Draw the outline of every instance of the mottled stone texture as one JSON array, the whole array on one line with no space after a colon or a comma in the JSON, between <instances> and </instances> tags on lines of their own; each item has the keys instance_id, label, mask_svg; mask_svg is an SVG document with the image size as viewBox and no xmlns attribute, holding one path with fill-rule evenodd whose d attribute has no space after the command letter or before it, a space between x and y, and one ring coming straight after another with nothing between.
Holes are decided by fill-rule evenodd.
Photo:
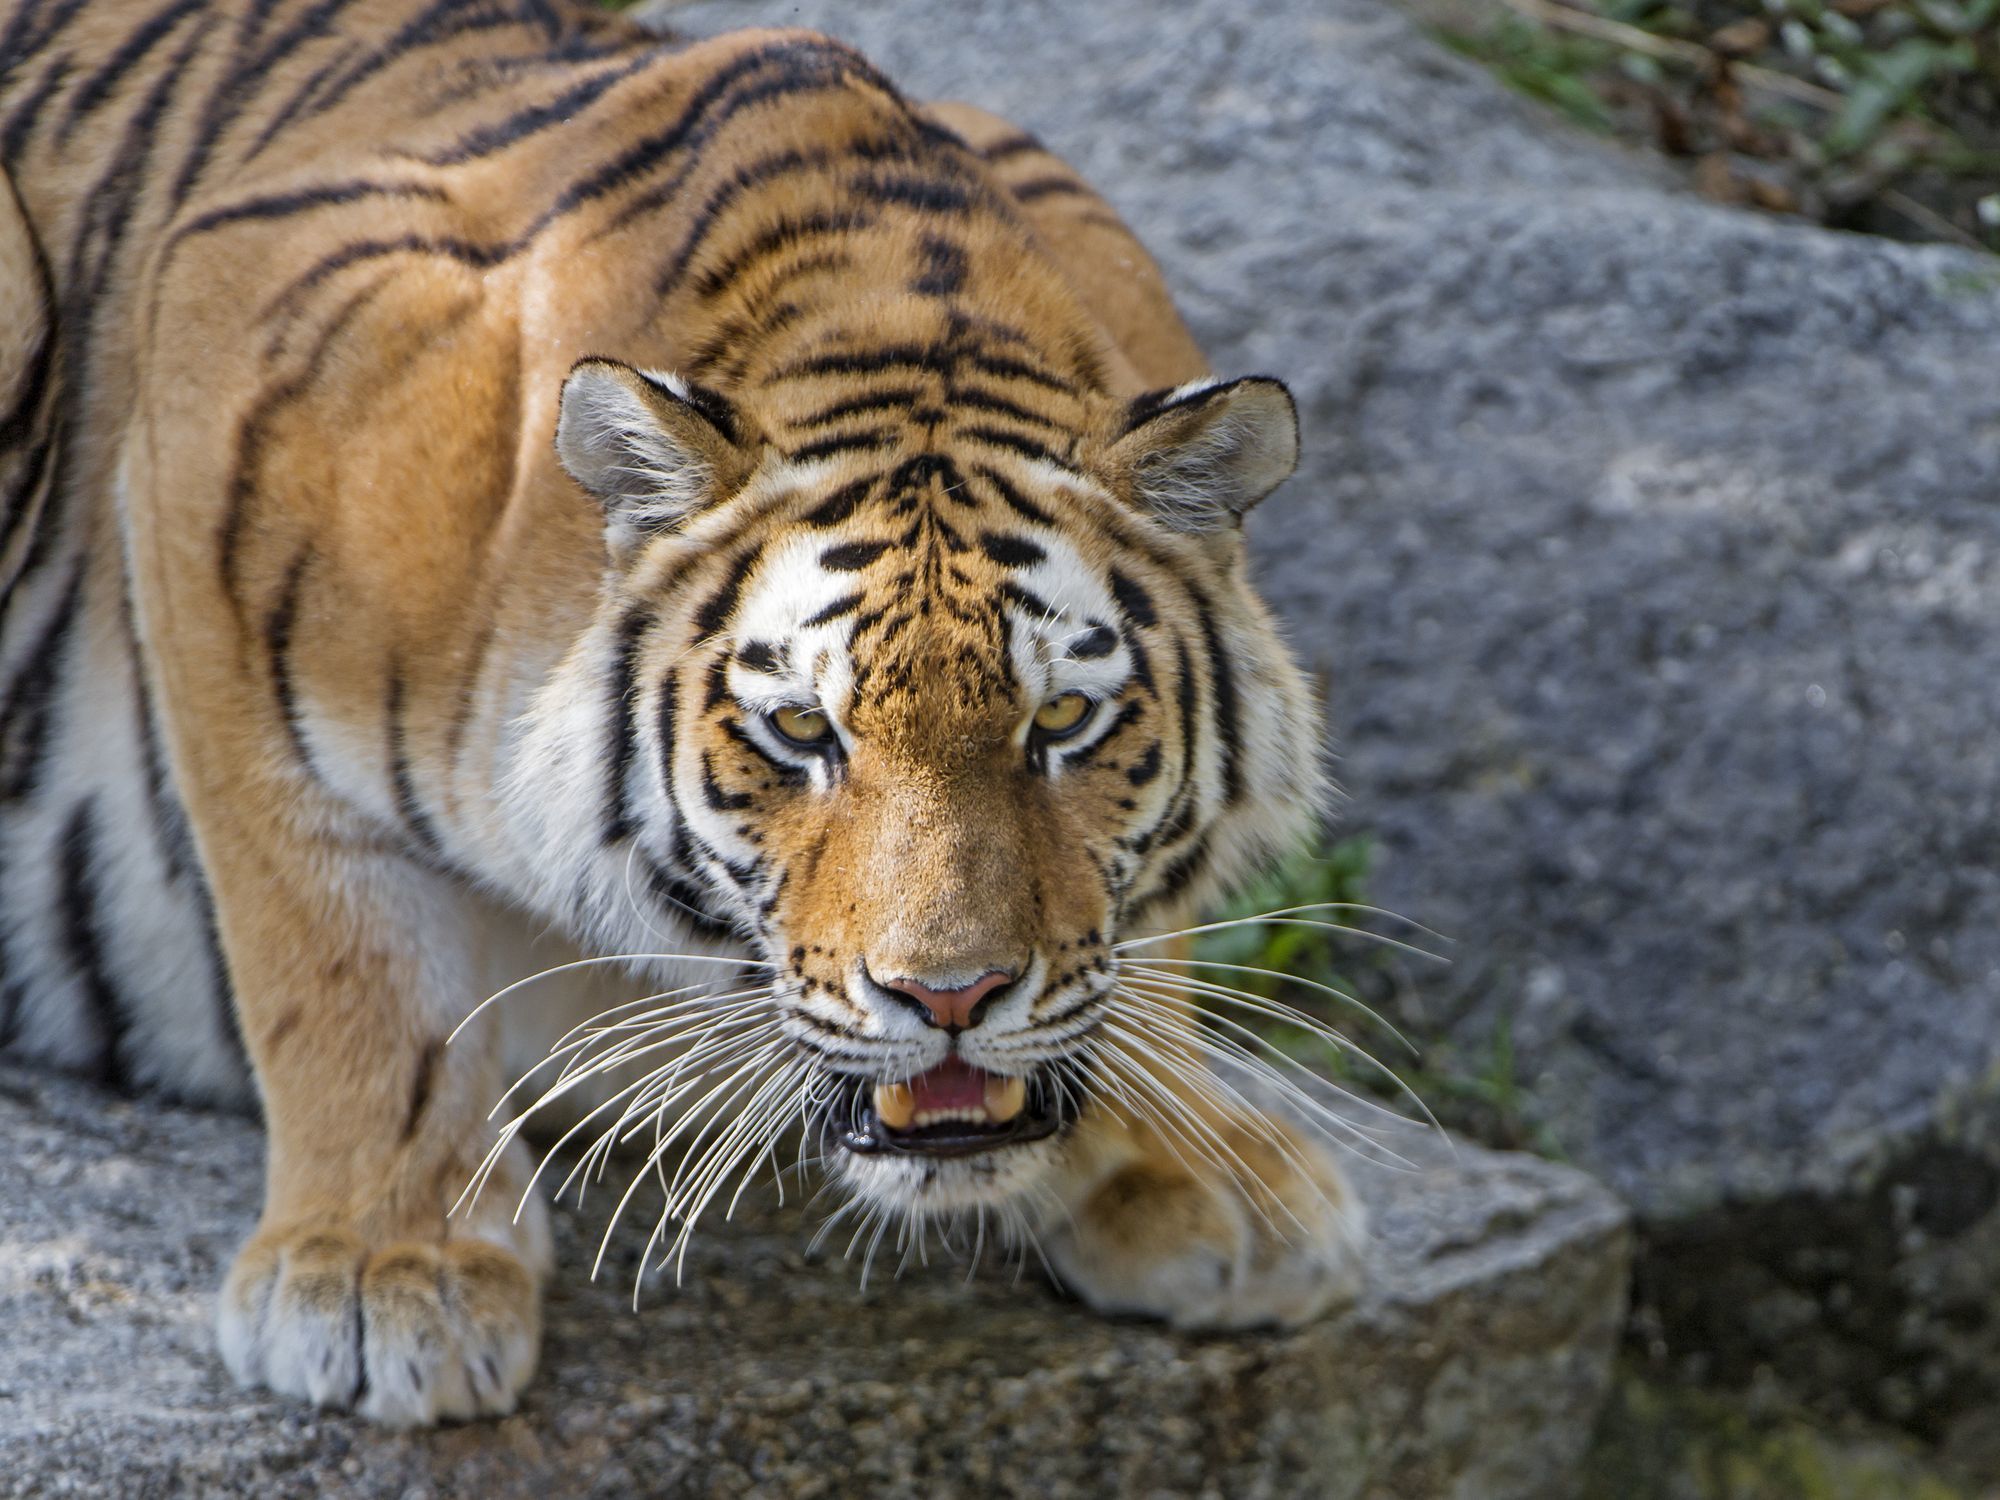
<instances>
[{"instance_id":1,"label":"mottled stone texture","mask_svg":"<svg viewBox=\"0 0 2000 1500\"><path fill-rule=\"evenodd\" d=\"M933 1265L860 1291L857 1265L803 1255L813 1218L767 1210L701 1237L681 1289L651 1283L635 1315L629 1292L643 1227L620 1232L599 1283L584 1279L602 1213L558 1215L560 1260L541 1377L513 1418L427 1434L391 1435L231 1386L209 1334L213 1291L235 1244L252 1224L261 1184L261 1140L250 1121L122 1102L81 1085L0 1071L0 1131L11 1173L0 1197L0 1496L478 1496L485 1500L586 1495L905 1497L1301 1496L1550 1500L1566 1492L1608 1384L1628 1265L1623 1210L1580 1173L1525 1157L1432 1148L1423 1172L1369 1174L1363 1186L1379 1224L1372 1288L1361 1305L1300 1335L1190 1338L1097 1318L1056 1298L1039 1276Z\"/></svg>"},{"instance_id":2,"label":"mottled stone texture","mask_svg":"<svg viewBox=\"0 0 2000 1500\"><path fill-rule=\"evenodd\" d=\"M778 7L708 0L664 13L696 32L761 20L819 26L858 43L916 95L972 98L1033 128L1099 184L1149 243L1219 369L1281 373L1298 391L1308 438L1302 475L1250 520L1263 578L1307 660L1328 679L1348 828L1376 838L1375 897L1457 939L1453 973L1425 983L1422 1016L1469 1073L1482 1070L1504 1018L1530 1106L1567 1155L1633 1203L1646 1234L1645 1325L1654 1347L1700 1374L1734 1380L1771 1364L1821 1393L1937 1436L1985 1425L2000 1385L2000 707L2000 264L1985 256L1850 237L1712 207L1674 189L1656 166L1588 140L1426 39L1388 0L964 0L810 0Z\"/></svg>"}]
</instances>

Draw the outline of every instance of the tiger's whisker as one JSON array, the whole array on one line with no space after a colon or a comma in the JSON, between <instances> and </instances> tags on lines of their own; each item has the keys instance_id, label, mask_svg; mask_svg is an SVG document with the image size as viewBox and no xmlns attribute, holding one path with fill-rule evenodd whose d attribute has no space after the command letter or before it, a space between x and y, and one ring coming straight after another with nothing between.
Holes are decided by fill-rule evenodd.
<instances>
[{"instance_id":1,"label":"tiger's whisker","mask_svg":"<svg viewBox=\"0 0 2000 1500\"><path fill-rule=\"evenodd\" d=\"M1142 956L1146 966L1163 964L1181 968L1222 970L1262 975L1326 994L1355 1008L1390 1034L1415 1056L1421 1056L1420 1049L1398 1028L1375 1009L1350 992L1333 985L1280 971L1256 966L1203 959L1148 954ZM1121 972L1131 967L1136 960L1121 957L1116 962ZM1262 996L1256 998L1271 1004L1283 1004Z\"/></svg>"},{"instance_id":2,"label":"tiger's whisker","mask_svg":"<svg viewBox=\"0 0 2000 1500\"><path fill-rule=\"evenodd\" d=\"M1187 928L1175 932L1122 941L1111 946L1118 953L1160 942L1240 927L1265 925L1309 928L1341 933L1444 964L1451 964L1450 959L1399 939L1347 925L1291 916L1271 915L1218 921Z\"/></svg>"},{"instance_id":3,"label":"tiger's whisker","mask_svg":"<svg viewBox=\"0 0 2000 1500\"><path fill-rule=\"evenodd\" d=\"M1132 971L1134 977L1121 983L1157 997L1184 998L1191 992L1253 1014L1293 1026L1341 1052L1356 1057L1381 1073L1414 1105L1433 1128L1443 1130L1428 1106L1404 1079L1361 1046L1308 1013L1235 990L1182 976L1139 968ZM1331 1088L1361 1106L1401 1122L1407 1118L1334 1084L1240 1023L1204 1005L1193 1007L1207 1020L1251 1040L1290 1067Z\"/></svg>"},{"instance_id":4,"label":"tiger's whisker","mask_svg":"<svg viewBox=\"0 0 2000 1500\"><path fill-rule=\"evenodd\" d=\"M448 1044L456 1039L460 1032L488 1007L521 989L540 980L581 968L611 963L630 964L644 962L691 962L774 970L776 966L768 962L743 957L657 952L600 955L578 959L548 968L513 982L484 999L458 1023L446 1039Z\"/></svg>"}]
</instances>

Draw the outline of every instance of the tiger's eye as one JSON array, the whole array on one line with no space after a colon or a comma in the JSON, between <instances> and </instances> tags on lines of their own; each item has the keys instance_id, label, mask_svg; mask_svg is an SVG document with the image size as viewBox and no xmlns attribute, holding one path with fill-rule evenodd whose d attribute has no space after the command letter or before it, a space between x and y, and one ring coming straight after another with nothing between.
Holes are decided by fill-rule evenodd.
<instances>
[{"instance_id":1,"label":"tiger's eye","mask_svg":"<svg viewBox=\"0 0 2000 1500\"><path fill-rule=\"evenodd\" d=\"M1044 702L1034 716L1034 727L1045 737L1064 737L1077 731L1088 717L1093 706L1090 699L1082 693L1071 692L1058 695Z\"/></svg>"},{"instance_id":2,"label":"tiger's eye","mask_svg":"<svg viewBox=\"0 0 2000 1500\"><path fill-rule=\"evenodd\" d=\"M818 708L804 708L788 706L774 710L770 715L770 722L784 738L800 745L809 746L823 743L831 736L831 725L824 711Z\"/></svg>"}]
</instances>

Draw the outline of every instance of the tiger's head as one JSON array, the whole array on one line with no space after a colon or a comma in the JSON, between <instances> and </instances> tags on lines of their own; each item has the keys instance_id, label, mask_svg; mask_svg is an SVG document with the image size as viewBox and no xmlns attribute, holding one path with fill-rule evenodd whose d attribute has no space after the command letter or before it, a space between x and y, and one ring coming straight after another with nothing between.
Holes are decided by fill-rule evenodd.
<instances>
[{"instance_id":1,"label":"tiger's head","mask_svg":"<svg viewBox=\"0 0 2000 1500\"><path fill-rule=\"evenodd\" d=\"M572 369L562 393L556 448L565 470L604 506L611 561L606 602L575 705L611 748L599 786L607 937L625 938L638 915L734 932L768 968L761 998L794 1080L816 1104L829 1157L862 1200L923 1214L997 1203L1034 1189L1090 1096L1113 991L1115 941L1168 925L1310 827L1321 785L1314 699L1247 580L1240 517L1294 470L1298 432L1292 397L1273 379L1209 380L1124 401L979 346L954 353L900 351L874 363L828 356L752 404L672 376L593 358Z\"/></svg>"}]
</instances>

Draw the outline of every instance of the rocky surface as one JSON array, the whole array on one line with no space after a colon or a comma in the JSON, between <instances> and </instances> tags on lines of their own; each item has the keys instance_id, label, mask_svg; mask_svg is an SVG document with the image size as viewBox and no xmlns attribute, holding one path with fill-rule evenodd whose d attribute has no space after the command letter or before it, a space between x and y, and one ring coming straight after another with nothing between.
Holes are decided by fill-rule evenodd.
<instances>
[{"instance_id":1,"label":"rocky surface","mask_svg":"<svg viewBox=\"0 0 2000 1500\"><path fill-rule=\"evenodd\" d=\"M1299 1335L1191 1338L1097 1318L1057 1299L1038 1276L937 1265L859 1289L858 1268L834 1254L808 1261L809 1218L767 1211L700 1237L682 1289L649 1283L635 1315L629 1278L644 1232L620 1232L599 1283L584 1279L602 1218L563 1213L542 1373L518 1414L497 1423L400 1436L233 1388L211 1346L212 1293L235 1245L252 1224L261 1185L261 1140L248 1120L131 1104L80 1085L0 1070L0 1131L10 1168L0 1199L0 1496L402 1496L933 1496L1367 1497L1371 1500L1550 1500L1566 1492L1608 1384L1628 1265L1623 1210L1581 1174L1534 1159L1466 1149L1417 1173L1368 1173L1361 1187L1378 1221L1371 1290L1359 1306Z\"/></svg>"},{"instance_id":2,"label":"rocky surface","mask_svg":"<svg viewBox=\"0 0 2000 1500\"><path fill-rule=\"evenodd\" d=\"M1303 474L1251 520L1266 585L1329 686L1349 825L1377 840L1376 897L1457 939L1454 973L1425 984L1422 1013L1469 1072L1484 1069L1503 1020L1531 1107L1567 1156L1615 1185L1647 1227L1647 1338L1669 1357L1734 1380L1765 1364L1934 1436L1954 1432L2000 1392L2000 867L2000 691L2000 262L1757 219L1679 194L1653 165L1585 139L1431 43L1384 0L1211 0L1165 8L1146 0L815 1L776 8L708 0L668 12L696 32L763 19L817 25L857 42L915 94L972 98L1033 128L1101 185L1149 243L1219 368L1281 372L1298 390L1309 436Z\"/></svg>"}]
</instances>

